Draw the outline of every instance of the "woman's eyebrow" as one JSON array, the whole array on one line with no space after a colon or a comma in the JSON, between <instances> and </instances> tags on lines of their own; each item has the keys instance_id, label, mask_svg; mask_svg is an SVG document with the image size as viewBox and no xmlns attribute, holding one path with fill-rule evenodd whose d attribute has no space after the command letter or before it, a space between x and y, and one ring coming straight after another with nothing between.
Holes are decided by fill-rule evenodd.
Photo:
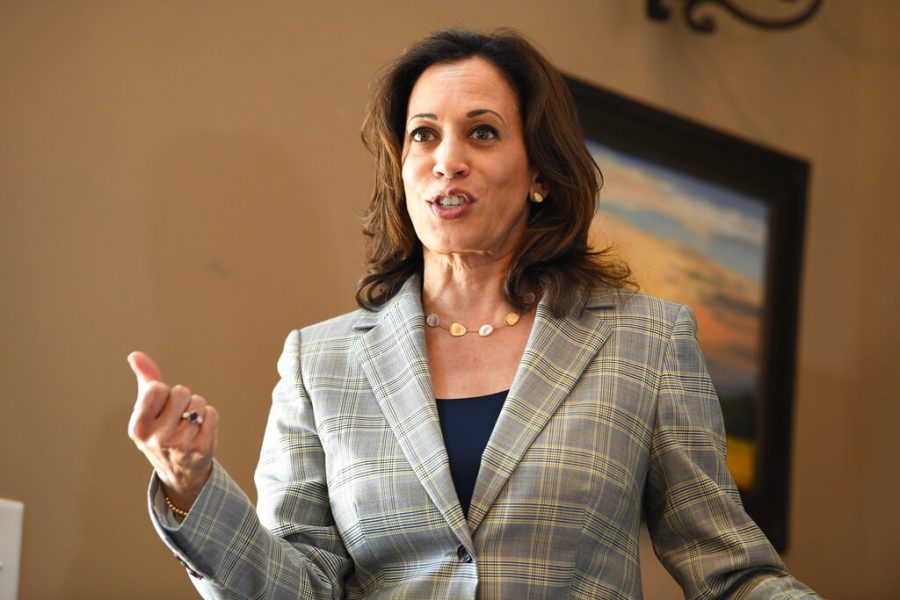
<instances>
[{"instance_id":1,"label":"woman's eyebrow","mask_svg":"<svg viewBox=\"0 0 900 600\"><path fill-rule=\"evenodd\" d=\"M497 112L491 109L483 108L485 109L477 109L470 111L465 115L469 118L474 118L488 113L495 114L505 125L505 119ZM433 120L437 120L437 115L433 113L418 113L413 115L408 119L407 123L417 118L424 118Z\"/></svg>"},{"instance_id":2,"label":"woman's eyebrow","mask_svg":"<svg viewBox=\"0 0 900 600\"><path fill-rule=\"evenodd\" d=\"M487 113L495 114L505 125L505 119L497 112L491 109L484 109L479 109L473 110L467 113L467 117L472 118L480 116Z\"/></svg>"},{"instance_id":3,"label":"woman's eyebrow","mask_svg":"<svg viewBox=\"0 0 900 600\"><path fill-rule=\"evenodd\" d=\"M437 115L432 113L420 113L413 115L408 119L407 123L417 118L424 118L433 120L437 120Z\"/></svg>"}]
</instances>

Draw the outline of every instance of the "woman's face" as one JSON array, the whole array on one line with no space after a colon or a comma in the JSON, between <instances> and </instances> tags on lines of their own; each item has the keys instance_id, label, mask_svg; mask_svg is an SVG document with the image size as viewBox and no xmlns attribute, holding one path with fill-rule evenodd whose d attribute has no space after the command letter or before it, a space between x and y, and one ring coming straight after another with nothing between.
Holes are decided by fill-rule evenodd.
<instances>
[{"instance_id":1,"label":"woman's face","mask_svg":"<svg viewBox=\"0 0 900 600\"><path fill-rule=\"evenodd\" d=\"M456 62L436 64L425 70L414 85L409 100L403 151L402 175L408 212L425 253L478 255L488 257L506 256L513 251L526 226L529 191L547 192L536 181L537 173L528 163L516 94L495 66L479 57Z\"/></svg>"}]
</instances>

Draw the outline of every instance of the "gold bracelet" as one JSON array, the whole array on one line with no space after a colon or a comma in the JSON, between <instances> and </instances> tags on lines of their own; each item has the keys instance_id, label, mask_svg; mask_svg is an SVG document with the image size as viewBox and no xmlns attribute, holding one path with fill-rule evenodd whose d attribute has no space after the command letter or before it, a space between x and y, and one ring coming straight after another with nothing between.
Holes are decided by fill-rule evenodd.
<instances>
[{"instance_id":1,"label":"gold bracelet","mask_svg":"<svg viewBox=\"0 0 900 600\"><path fill-rule=\"evenodd\" d=\"M165 496L165 502L167 506L175 515L180 520L182 520L188 516L188 511L185 511L178 508L172 503L168 496Z\"/></svg>"}]
</instances>

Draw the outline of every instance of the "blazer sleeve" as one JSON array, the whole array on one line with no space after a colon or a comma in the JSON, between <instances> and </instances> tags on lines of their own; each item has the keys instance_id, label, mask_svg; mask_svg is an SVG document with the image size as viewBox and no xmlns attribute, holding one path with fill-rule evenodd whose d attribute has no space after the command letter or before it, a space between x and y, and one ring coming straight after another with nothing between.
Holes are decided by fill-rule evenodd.
<instances>
[{"instance_id":1,"label":"blazer sleeve","mask_svg":"<svg viewBox=\"0 0 900 600\"><path fill-rule=\"evenodd\" d=\"M744 510L736 487L727 468L724 428L720 405L696 338L696 322L689 307L680 306L662 361L645 501L645 512L656 555L683 588L686 599L737 598L781 599L818 598L812 591L789 575L771 544Z\"/></svg>"},{"instance_id":2,"label":"blazer sleeve","mask_svg":"<svg viewBox=\"0 0 900 600\"><path fill-rule=\"evenodd\" d=\"M151 486L151 517L160 535L194 577L193 583L203 597L209 599L253 598L279 600L343 598L345 577L354 569L331 517L326 481L324 453L318 439L313 412L302 381L300 365L300 332L295 330L288 337L278 365L280 380L273 393L273 401L256 475L259 498L257 509L217 462L213 473L188 515L178 527L172 527L161 519L153 499L155 490Z\"/></svg>"}]
</instances>

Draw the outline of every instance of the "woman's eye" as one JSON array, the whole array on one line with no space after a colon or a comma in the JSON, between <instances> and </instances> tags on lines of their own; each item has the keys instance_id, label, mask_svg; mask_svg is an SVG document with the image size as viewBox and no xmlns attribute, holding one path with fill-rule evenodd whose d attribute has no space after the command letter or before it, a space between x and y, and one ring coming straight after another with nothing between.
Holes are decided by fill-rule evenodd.
<instances>
[{"instance_id":1,"label":"woman's eye","mask_svg":"<svg viewBox=\"0 0 900 600\"><path fill-rule=\"evenodd\" d=\"M479 140L489 140L498 138L498 133L496 129L489 125L477 125L472 131L471 136Z\"/></svg>"},{"instance_id":2,"label":"woman's eye","mask_svg":"<svg viewBox=\"0 0 900 600\"><path fill-rule=\"evenodd\" d=\"M430 129L426 128L417 128L410 133L410 137L411 141L416 142L426 142L430 141L434 139L434 133Z\"/></svg>"}]
</instances>

